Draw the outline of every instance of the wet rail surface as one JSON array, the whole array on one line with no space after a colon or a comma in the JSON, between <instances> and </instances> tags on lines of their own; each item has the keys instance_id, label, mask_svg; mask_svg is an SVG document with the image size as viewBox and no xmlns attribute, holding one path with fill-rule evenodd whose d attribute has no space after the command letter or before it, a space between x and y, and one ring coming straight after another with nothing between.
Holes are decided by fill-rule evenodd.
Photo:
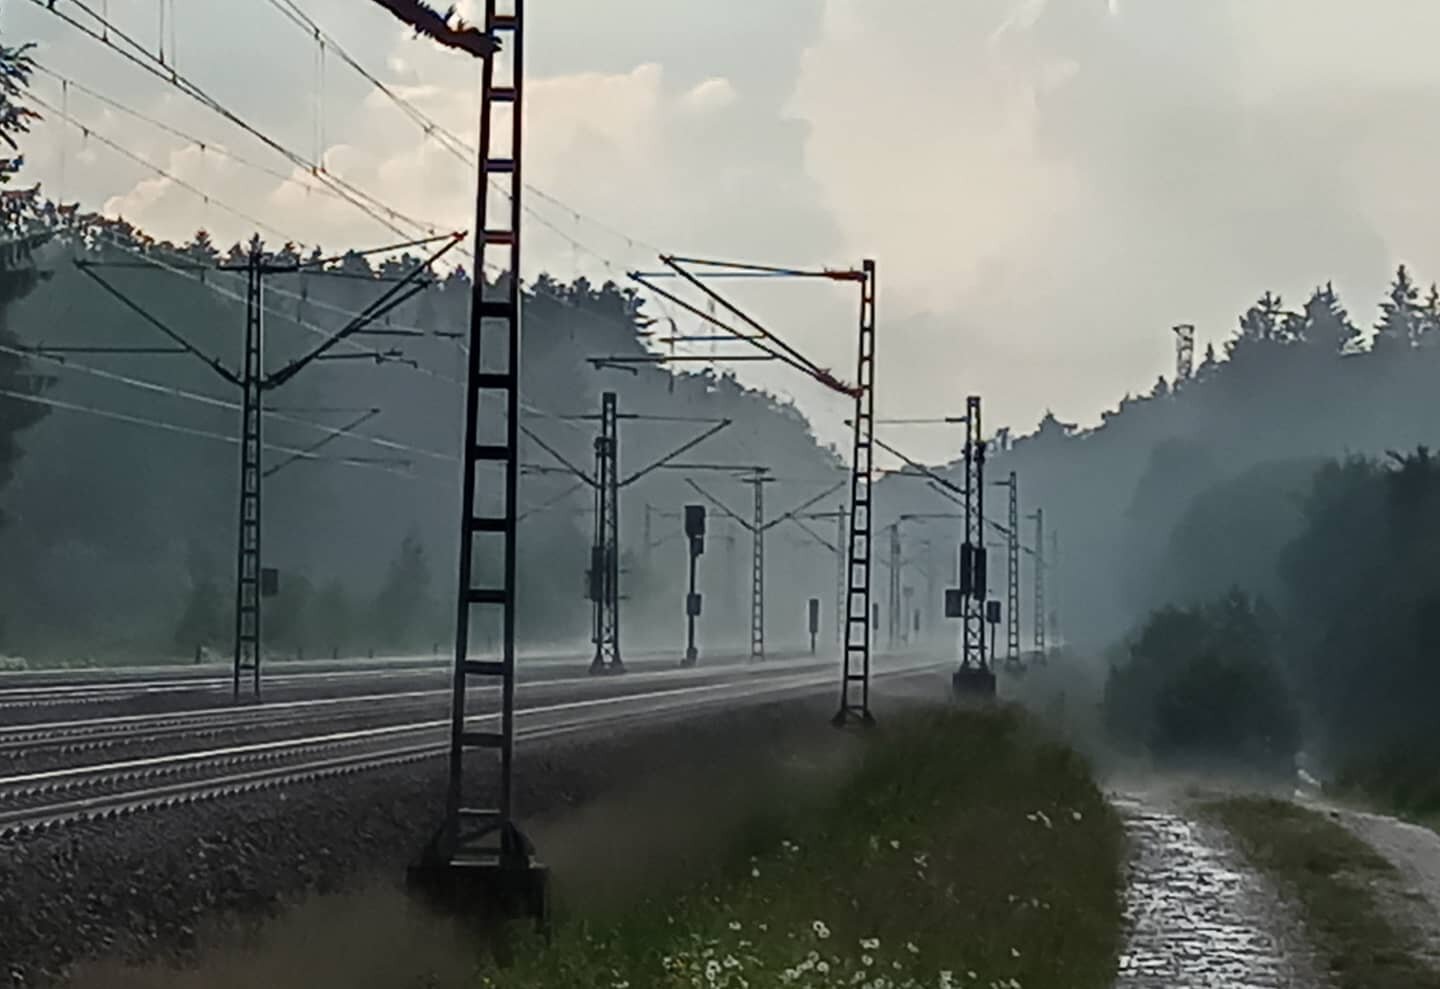
<instances>
[{"instance_id":1,"label":"wet rail surface","mask_svg":"<svg viewBox=\"0 0 1440 989\"><path fill-rule=\"evenodd\" d=\"M1127 935L1115 987L1121 989L1323 989L1292 913L1263 879L1241 861L1216 828L1195 819L1172 800L1162 796L1130 793L1111 796L1123 819L1131 847L1126 896Z\"/></svg>"}]
</instances>

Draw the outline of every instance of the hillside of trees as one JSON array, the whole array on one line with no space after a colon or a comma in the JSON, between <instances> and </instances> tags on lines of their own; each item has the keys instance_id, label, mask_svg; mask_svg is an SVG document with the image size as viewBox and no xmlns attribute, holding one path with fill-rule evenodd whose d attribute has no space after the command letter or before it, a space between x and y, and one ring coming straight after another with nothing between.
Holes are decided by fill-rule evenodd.
<instances>
[{"instance_id":1,"label":"hillside of trees","mask_svg":"<svg viewBox=\"0 0 1440 989\"><path fill-rule=\"evenodd\" d=\"M1048 412L1032 433L998 437L986 468L994 479L1013 469L1019 473L1023 513L1042 505L1059 534L1060 556L1053 575L1063 636L1094 654L1124 635L1156 607L1205 603L1235 581L1226 564L1232 554L1260 556L1299 530L1299 500L1318 461L1347 454L1374 455L1435 443L1440 426L1440 291L1421 288L1410 271L1401 266L1380 305L1370 333L1364 332L1330 285L1321 285L1296 309L1269 292L1246 310L1220 352L1208 346L1191 379L1178 383L1162 379L1145 395L1127 396L1093 428L1079 429ZM888 478L881 485L882 525L901 512L948 510L950 505L913 478ZM1249 494L1249 472L1259 472L1256 483L1290 496L1245 503L1226 494ZM1259 594L1274 590L1273 568L1245 587ZM1198 537L1194 528L1207 513L1224 520ZM988 494L987 516L1003 519L998 494ZM991 553L992 587L1002 578L999 555ZM1026 546L1032 541L1031 525L1021 529ZM1029 556L1021 565L1029 588ZM946 470L958 482L958 464Z\"/></svg>"},{"instance_id":2,"label":"hillside of trees","mask_svg":"<svg viewBox=\"0 0 1440 989\"><path fill-rule=\"evenodd\" d=\"M1 497L9 521L0 532L0 597L6 622L0 649L27 655L133 657L229 646L238 459L236 390L192 355L26 354L26 348L169 344L144 317L120 303L75 263L123 265L92 269L141 308L232 368L238 364L244 325L244 275L194 267L243 260L252 244L219 251L202 230L185 245L156 242L128 224L94 215L62 216L38 195L12 203L12 225L54 232L35 260L45 280L6 308L9 360L50 378L41 406L11 399L0 410L49 413L9 431L22 454ZM466 328L470 279L457 267L342 351L348 359L317 363L267 396L267 417L266 558L281 571L281 594L267 609L267 638L278 653L426 649L446 643L453 605L464 362L453 334ZM686 458L713 463L772 464L781 480L765 493L778 513L844 477L795 407L715 373L673 375L655 368L596 372L587 356L642 353L647 319L629 290L541 277L525 295L523 383L528 428L568 460L591 471L596 424L571 417L597 413L602 390L619 391L621 411L733 423ZM674 472L656 471L625 490L621 528L626 568L627 640L633 648L674 643L682 619L684 550L677 510L697 497ZM522 634L535 648L583 639L589 627L583 577L592 529L588 487L523 521ZM415 259L405 255L378 264L350 252L324 273L275 275L266 281L266 367L272 369L301 354L380 294ZM739 642L747 631L749 534L717 516L701 571L711 647ZM772 636L801 641L805 597L831 598L833 560L827 550L773 533L768 544ZM632 422L622 424L621 467L625 477L707 428L704 422ZM525 441L522 458L542 471L524 477L522 510L543 507L577 484L539 444ZM386 442L335 436L312 460L291 457L327 437L313 423L340 429L372 408L380 412L356 430ZM750 490L723 476L705 481L716 495L748 516ZM294 257L294 246L259 247L270 257ZM789 573L821 574L813 588ZM652 547L643 545L648 503Z\"/></svg>"}]
</instances>

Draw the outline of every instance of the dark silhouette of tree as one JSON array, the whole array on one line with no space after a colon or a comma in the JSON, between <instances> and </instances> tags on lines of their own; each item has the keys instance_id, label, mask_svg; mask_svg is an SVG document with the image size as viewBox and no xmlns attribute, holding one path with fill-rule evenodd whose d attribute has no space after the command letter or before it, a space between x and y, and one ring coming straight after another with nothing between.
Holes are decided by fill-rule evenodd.
<instances>
[{"instance_id":1,"label":"dark silhouette of tree","mask_svg":"<svg viewBox=\"0 0 1440 989\"><path fill-rule=\"evenodd\" d=\"M1327 282L1323 287L1317 287L1307 301L1300 317L1301 326L1300 337L1304 342L1324 352L1339 354L1348 352L1354 348L1360 338L1360 331L1353 324L1334 290L1332 283Z\"/></svg>"},{"instance_id":2,"label":"dark silhouette of tree","mask_svg":"<svg viewBox=\"0 0 1440 989\"><path fill-rule=\"evenodd\" d=\"M32 121L40 119L40 115L25 104L34 65L29 53L34 48L33 43L18 46L0 46L0 138L12 151L19 152L18 135L28 133ZM12 156L0 157L0 184L6 184L24 165L23 155L16 154Z\"/></svg>"},{"instance_id":3,"label":"dark silhouette of tree","mask_svg":"<svg viewBox=\"0 0 1440 989\"><path fill-rule=\"evenodd\" d=\"M219 256L218 252L208 231L202 228L196 232L191 242L184 247L184 254L196 262L207 264L212 264L216 262Z\"/></svg>"},{"instance_id":4,"label":"dark silhouette of tree","mask_svg":"<svg viewBox=\"0 0 1440 989\"><path fill-rule=\"evenodd\" d=\"M1377 354L1389 354L1407 351L1417 345L1421 334L1423 310L1419 302L1419 292L1406 266L1401 264L1381 306L1381 313L1372 347Z\"/></svg>"},{"instance_id":5,"label":"dark silhouette of tree","mask_svg":"<svg viewBox=\"0 0 1440 989\"><path fill-rule=\"evenodd\" d=\"M1421 347L1431 347L1440 346L1440 286L1432 281L1421 312L1417 345Z\"/></svg>"},{"instance_id":6,"label":"dark silhouette of tree","mask_svg":"<svg viewBox=\"0 0 1440 989\"><path fill-rule=\"evenodd\" d=\"M1226 343L1227 354L1234 360L1249 351L1266 349L1275 345L1289 342L1292 325L1290 315L1284 310L1282 298L1268 290L1255 305L1251 307L1240 317L1237 335Z\"/></svg>"},{"instance_id":7,"label":"dark silhouette of tree","mask_svg":"<svg viewBox=\"0 0 1440 989\"><path fill-rule=\"evenodd\" d=\"M1129 644L1125 662L1111 670L1105 693L1105 719L1111 735L1124 746L1142 750L1166 765L1210 767L1219 762L1277 773L1283 780L1292 776L1300 738L1295 708L1274 656L1274 619L1267 609L1245 593L1234 590L1215 601L1195 608L1165 608L1153 613Z\"/></svg>"},{"instance_id":8,"label":"dark silhouette of tree","mask_svg":"<svg viewBox=\"0 0 1440 989\"><path fill-rule=\"evenodd\" d=\"M1207 343L1202 361L1196 368L1194 377L1197 382L1212 379L1219 365L1213 343Z\"/></svg>"},{"instance_id":9,"label":"dark silhouette of tree","mask_svg":"<svg viewBox=\"0 0 1440 989\"><path fill-rule=\"evenodd\" d=\"M10 234L0 232L0 238L21 237L20 250L4 252L5 261L0 264L0 345L8 349L0 350L0 493L11 480L20 455L19 436L42 419L48 411L46 407L25 398L37 396L49 386L51 379L35 373L28 362L13 352L20 342L9 326L10 307L34 288L41 276L37 271L26 240L29 231L10 222ZM0 46L0 139L13 150L18 150L17 135L26 133L32 120L39 116L24 104L33 65L29 56L30 44L17 47ZM23 165L23 155L0 157L0 185L6 184ZM5 514L0 510L0 528L5 524Z\"/></svg>"}]
</instances>

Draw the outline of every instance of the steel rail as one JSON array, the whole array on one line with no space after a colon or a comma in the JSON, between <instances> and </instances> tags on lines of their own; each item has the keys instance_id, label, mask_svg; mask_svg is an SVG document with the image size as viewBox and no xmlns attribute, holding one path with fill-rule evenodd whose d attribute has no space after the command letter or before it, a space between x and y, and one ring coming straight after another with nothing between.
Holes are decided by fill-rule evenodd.
<instances>
[{"instance_id":1,"label":"steel rail","mask_svg":"<svg viewBox=\"0 0 1440 989\"><path fill-rule=\"evenodd\" d=\"M78 767L0 778L0 839L9 839L61 825L108 818L421 761L446 753L445 732L449 719L443 719L133 760L99 766ZM536 740L599 727L633 726L733 701L755 701L829 687L832 676L829 670L775 675L558 703L521 709L518 738ZM945 667L943 661L926 661L885 671L884 678L917 675ZM380 750L334 752L350 745L381 742ZM187 770L194 772L207 769L221 773L198 779L175 779ZM495 721L500 716L496 712L472 719L472 723ZM537 724L522 723L556 715L557 721ZM391 743L415 736L425 740ZM91 792L108 786L122 789ZM29 803L40 796L46 803ZM266 764L300 758L280 765Z\"/></svg>"}]
</instances>

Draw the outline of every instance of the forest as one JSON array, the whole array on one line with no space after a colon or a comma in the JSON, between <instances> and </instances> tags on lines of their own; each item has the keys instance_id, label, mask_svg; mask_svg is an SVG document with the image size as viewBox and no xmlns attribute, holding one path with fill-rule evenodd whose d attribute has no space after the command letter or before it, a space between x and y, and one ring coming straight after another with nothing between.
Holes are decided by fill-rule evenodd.
<instances>
[{"instance_id":1,"label":"forest","mask_svg":"<svg viewBox=\"0 0 1440 989\"><path fill-rule=\"evenodd\" d=\"M44 406L10 398L2 408L28 416L7 431L17 445L4 498L8 522L0 536L6 650L24 655L188 655L198 646L226 648L236 506L236 391L192 354L76 354L42 349L166 343L139 310L182 332L202 351L235 366L244 325L244 273L198 268L242 260L253 246L275 259L294 255L294 246L235 245L220 255L202 230L186 245L157 243L122 222L81 215L60 221L33 263L45 277L6 308L6 374L40 384ZM451 620L464 362L454 336L466 326L470 278L455 267L333 361L315 364L268 396L265 522L266 561L281 571L281 593L267 608L267 638L278 655L429 650L443 643ZM621 469L627 476L725 418L732 422L686 459L774 467L778 480L765 494L777 512L824 491L844 476L794 407L741 386L730 375L596 372L585 358L598 354L640 354L647 322L634 295L611 284L560 283L542 275L525 294L523 393L530 408L523 489L522 634L532 647L572 643L589 627L584 578L592 527L588 492L556 457L591 472L596 414L602 389L619 391L622 413L665 415L679 421L627 421L621 436ZM621 526L631 645L667 644L679 620L656 595L685 564L678 509L697 498L678 475L659 470L626 489ZM403 254L375 266L351 251L326 271L271 276L265 286L266 365L273 368L301 353L373 299L417 259ZM749 533L717 517L704 580L715 628L747 629ZM775 575L769 597L778 637L786 614L799 642L806 591L830 597L830 578L812 589L779 578L790 568L833 573L828 550L773 530L766 543ZM748 516L750 491L722 474L704 482L723 501ZM84 263L138 306L120 305L77 261ZM31 222L44 227L55 208L37 200ZM323 457L294 457L326 436ZM365 425L339 436L361 415Z\"/></svg>"}]
</instances>

